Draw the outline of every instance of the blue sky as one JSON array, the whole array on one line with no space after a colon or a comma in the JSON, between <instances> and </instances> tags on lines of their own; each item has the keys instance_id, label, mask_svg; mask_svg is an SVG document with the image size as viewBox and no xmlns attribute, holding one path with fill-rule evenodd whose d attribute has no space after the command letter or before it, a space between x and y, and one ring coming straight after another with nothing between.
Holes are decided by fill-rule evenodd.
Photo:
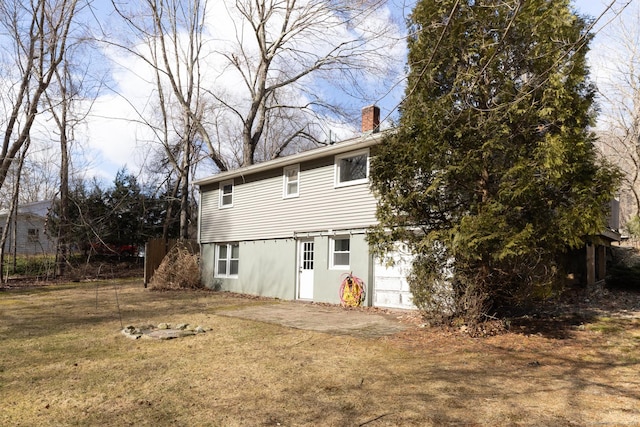
<instances>
[{"instance_id":1,"label":"blue sky","mask_svg":"<svg viewBox=\"0 0 640 427\"><path fill-rule=\"evenodd\" d=\"M601 0L576 0L574 3L577 9L578 9L583 13L588 14L594 16L599 15L606 6L602 4Z\"/></svg>"}]
</instances>

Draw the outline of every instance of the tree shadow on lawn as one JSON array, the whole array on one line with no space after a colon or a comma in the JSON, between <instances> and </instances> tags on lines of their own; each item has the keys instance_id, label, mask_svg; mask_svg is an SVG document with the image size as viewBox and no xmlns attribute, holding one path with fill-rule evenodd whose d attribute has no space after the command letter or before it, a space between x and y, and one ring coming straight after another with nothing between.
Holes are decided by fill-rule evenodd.
<instances>
[{"instance_id":1,"label":"tree shadow on lawn","mask_svg":"<svg viewBox=\"0 0 640 427\"><path fill-rule=\"evenodd\" d=\"M526 335L538 335L547 338L562 340L571 338L574 331L581 327L586 323L592 323L597 317L597 312L583 313L570 313L560 316L552 316L544 317L536 315L528 315L509 319L509 331Z\"/></svg>"},{"instance_id":2,"label":"tree shadow on lawn","mask_svg":"<svg viewBox=\"0 0 640 427\"><path fill-rule=\"evenodd\" d=\"M605 348L595 341L592 346L579 340L565 343L539 336L528 338L512 334L478 339L470 338L448 339L450 346L432 341L420 349L424 362L421 366L381 365L377 369L385 369L384 376L396 376L403 385L386 404L398 414L420 414L435 425L561 425L582 425L593 424L595 420L610 421L612 417L619 417L620 426L640 417L640 381L636 374L640 366L640 360L632 355L620 357L615 348ZM389 422L396 416L388 416ZM606 336L599 341L608 341Z\"/></svg>"},{"instance_id":3,"label":"tree shadow on lawn","mask_svg":"<svg viewBox=\"0 0 640 427\"><path fill-rule=\"evenodd\" d=\"M604 289L595 293L577 292L560 299L547 302L524 314L511 316L506 321L511 332L520 333L527 335L537 335L554 339L566 339L571 338L576 330L584 329L585 325L593 323L605 317L630 316L640 317L640 292L617 289Z\"/></svg>"}]
</instances>

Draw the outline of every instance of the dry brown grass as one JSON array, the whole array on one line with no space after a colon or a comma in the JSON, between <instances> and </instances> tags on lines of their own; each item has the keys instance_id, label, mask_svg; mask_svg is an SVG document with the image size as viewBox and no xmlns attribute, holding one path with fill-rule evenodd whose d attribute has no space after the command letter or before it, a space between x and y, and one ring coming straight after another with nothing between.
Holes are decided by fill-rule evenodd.
<instances>
[{"instance_id":1,"label":"dry brown grass","mask_svg":"<svg viewBox=\"0 0 640 427\"><path fill-rule=\"evenodd\" d=\"M270 304L266 301L207 291L171 292L149 292L137 281L63 285L0 292L0 425L46 426L83 425L339 426L453 425L478 426L515 425L531 426L640 425L640 319L608 316L565 332L561 338L521 332L479 339L415 326L402 334L378 340L332 335L223 316L225 310L249 304ZM199 324L213 329L204 334L171 341L129 340L120 333L121 325L162 322Z\"/></svg>"}]
</instances>

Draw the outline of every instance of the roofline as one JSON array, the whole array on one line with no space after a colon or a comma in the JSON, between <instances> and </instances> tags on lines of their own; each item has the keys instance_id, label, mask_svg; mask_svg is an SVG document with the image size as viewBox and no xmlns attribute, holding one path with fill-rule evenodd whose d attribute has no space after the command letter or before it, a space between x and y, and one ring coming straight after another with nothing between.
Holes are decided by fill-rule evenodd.
<instances>
[{"instance_id":1,"label":"roofline","mask_svg":"<svg viewBox=\"0 0 640 427\"><path fill-rule=\"evenodd\" d=\"M33 202L29 202L24 204L20 204L17 206L16 215L31 215L43 218L47 217L45 216L39 215L29 210L30 207L38 205L47 203L50 205L52 205L55 199L46 199L37 201ZM0 211L0 216L5 216L9 214L10 208L2 208Z\"/></svg>"},{"instance_id":2,"label":"roofline","mask_svg":"<svg viewBox=\"0 0 640 427\"><path fill-rule=\"evenodd\" d=\"M383 137L387 132L378 132L376 133L370 133L328 146L310 150L289 156L275 159L233 170L224 172L194 181L193 184L201 187L203 186L238 177L287 166L305 161L313 160L327 156L370 147L380 142Z\"/></svg>"},{"instance_id":3,"label":"roofline","mask_svg":"<svg viewBox=\"0 0 640 427\"><path fill-rule=\"evenodd\" d=\"M608 239L612 241L616 241L619 242L623 239L621 235L618 231L610 229L606 229L600 233L600 236Z\"/></svg>"}]
</instances>

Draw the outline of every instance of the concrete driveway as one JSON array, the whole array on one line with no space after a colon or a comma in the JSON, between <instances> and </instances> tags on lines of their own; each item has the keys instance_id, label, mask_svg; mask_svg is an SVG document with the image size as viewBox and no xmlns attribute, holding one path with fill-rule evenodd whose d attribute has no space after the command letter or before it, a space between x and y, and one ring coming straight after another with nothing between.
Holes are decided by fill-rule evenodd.
<instances>
[{"instance_id":1,"label":"concrete driveway","mask_svg":"<svg viewBox=\"0 0 640 427\"><path fill-rule=\"evenodd\" d=\"M297 329L310 330L341 335L349 335L368 338L376 338L391 335L405 330L410 326L399 319L404 316L402 312L386 312L344 308L339 306L315 304L296 301L282 301L251 306L235 310L225 310L215 313L221 315L277 324Z\"/></svg>"}]
</instances>

